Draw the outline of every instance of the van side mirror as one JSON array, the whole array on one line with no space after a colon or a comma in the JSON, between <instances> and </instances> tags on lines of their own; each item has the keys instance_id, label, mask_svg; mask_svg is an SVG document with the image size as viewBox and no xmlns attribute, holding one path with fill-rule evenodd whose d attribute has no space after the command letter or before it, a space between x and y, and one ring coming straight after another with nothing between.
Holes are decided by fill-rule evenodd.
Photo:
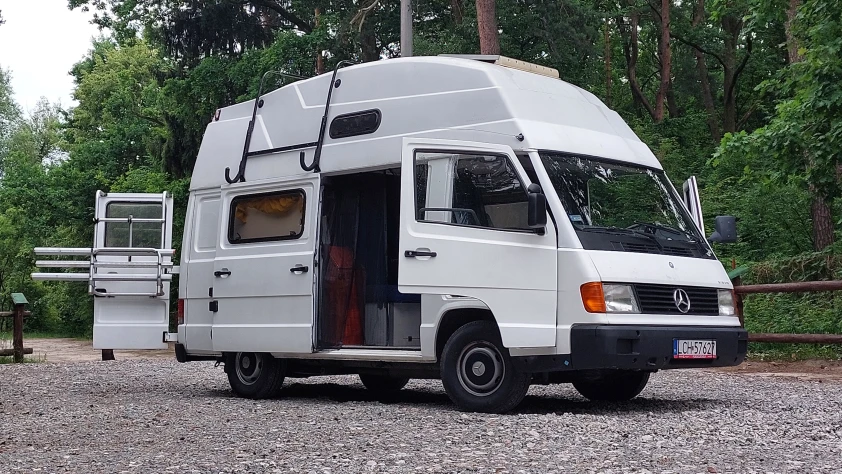
<instances>
[{"instance_id":1,"label":"van side mirror","mask_svg":"<svg viewBox=\"0 0 842 474\"><path fill-rule=\"evenodd\" d=\"M717 216L715 219L715 230L712 235L707 239L711 242L724 243L733 243L737 241L736 217L732 216Z\"/></svg>"},{"instance_id":2,"label":"van side mirror","mask_svg":"<svg viewBox=\"0 0 842 474\"><path fill-rule=\"evenodd\" d=\"M528 209L528 226L532 229L543 229L547 223L547 205L546 198L539 184L532 183L527 187Z\"/></svg>"}]
</instances>

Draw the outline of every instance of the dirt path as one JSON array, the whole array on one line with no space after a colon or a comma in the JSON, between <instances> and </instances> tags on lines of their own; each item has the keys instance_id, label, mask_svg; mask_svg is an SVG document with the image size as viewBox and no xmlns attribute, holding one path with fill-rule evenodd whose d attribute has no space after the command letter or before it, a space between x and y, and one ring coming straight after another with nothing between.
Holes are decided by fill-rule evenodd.
<instances>
[{"instance_id":1,"label":"dirt path","mask_svg":"<svg viewBox=\"0 0 842 474\"><path fill-rule=\"evenodd\" d=\"M93 349L91 340L83 340L63 338L37 339L28 339L24 338L24 346L33 348L33 356L26 356L39 360L44 360L49 363L65 363L101 360L101 351ZM175 359L173 344L170 344L170 348L165 350L114 350L115 359L119 360L142 359Z\"/></svg>"},{"instance_id":2,"label":"dirt path","mask_svg":"<svg viewBox=\"0 0 842 474\"><path fill-rule=\"evenodd\" d=\"M802 361L773 361L769 362L753 361L748 361L736 367L712 369L717 372L763 377L769 377L792 378L801 380L822 382L827 381L842 382L842 361L824 360L804 360Z\"/></svg>"}]
</instances>

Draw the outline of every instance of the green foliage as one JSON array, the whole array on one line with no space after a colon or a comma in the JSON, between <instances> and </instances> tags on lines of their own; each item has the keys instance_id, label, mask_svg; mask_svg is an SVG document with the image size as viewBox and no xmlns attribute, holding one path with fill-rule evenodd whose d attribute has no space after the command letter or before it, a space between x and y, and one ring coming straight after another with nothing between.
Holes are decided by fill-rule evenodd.
<instances>
[{"instance_id":1,"label":"green foliage","mask_svg":"<svg viewBox=\"0 0 842 474\"><path fill-rule=\"evenodd\" d=\"M807 0L799 10L793 29L799 40L800 47L798 53L804 60L791 63L772 78L759 84L757 88L776 101L775 110L768 123L750 133L744 132L727 136L716 158L726 160L739 156L749 156L767 163L762 169L772 180L787 181L793 176L797 176L816 189L819 195L829 198L841 196L837 176L839 167L842 163L842 20L838 17L842 7L841 0Z\"/></svg>"},{"instance_id":2,"label":"green foliage","mask_svg":"<svg viewBox=\"0 0 842 474\"><path fill-rule=\"evenodd\" d=\"M700 12L697 2L673 2L670 11L672 60L664 121L655 124L640 97L632 93L630 73L635 72L642 96L653 102L661 83L661 6L640 0L497 0L501 54L559 69L561 78L594 93L622 115L663 164L677 189L689 175L698 177L710 234L715 214L737 215L741 241L715 248L722 261L750 265L749 281L779 281L836 277L838 272L815 262L841 254L836 246L814 255L810 203L818 196L830 199L840 196L837 173L842 145L842 0L806 0L790 32L787 28L787 0L713 0ZM339 60L369 61L400 56L398 2L340 0L330 3L306 0L68 0L68 7L94 10L94 22L108 31L72 69L78 106L64 111L43 101L26 117L12 98L8 72L0 68L0 305L6 304L10 290L25 292L36 316L27 322L29 330L57 331L89 337L93 306L82 285L31 282L32 246L89 246L94 191L171 192L175 199L174 245L180 245L190 177L205 127L218 108L255 98L264 72L275 70L306 77L315 75L318 64L329 73ZM476 2L459 0L414 2L414 54L478 53ZM754 330L840 331L837 303L825 296L750 297L747 302L748 319ZM796 37L804 61L787 63L787 32ZM629 26L632 15L639 21L634 45ZM267 91L284 84L270 76ZM639 49L633 68L632 48Z\"/></svg>"}]
</instances>

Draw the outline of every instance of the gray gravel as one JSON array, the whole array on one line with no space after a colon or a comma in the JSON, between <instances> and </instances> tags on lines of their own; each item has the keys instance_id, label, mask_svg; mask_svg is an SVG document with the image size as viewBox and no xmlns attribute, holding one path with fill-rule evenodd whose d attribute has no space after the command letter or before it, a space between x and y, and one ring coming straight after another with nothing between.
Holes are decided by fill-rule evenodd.
<instances>
[{"instance_id":1,"label":"gray gravel","mask_svg":"<svg viewBox=\"0 0 842 474\"><path fill-rule=\"evenodd\" d=\"M374 401L354 376L287 380L282 399L255 402L232 397L222 370L209 363L179 364L173 361L148 360L63 364L0 365L0 472L294 472L310 473L369 472L614 473L648 472L701 473L724 472L842 472L842 384L799 381L697 371L658 372L640 397L623 405L586 403L569 385L533 387L517 413L503 416L467 414L454 410L438 381L412 381L397 402L386 404Z\"/></svg>"}]
</instances>

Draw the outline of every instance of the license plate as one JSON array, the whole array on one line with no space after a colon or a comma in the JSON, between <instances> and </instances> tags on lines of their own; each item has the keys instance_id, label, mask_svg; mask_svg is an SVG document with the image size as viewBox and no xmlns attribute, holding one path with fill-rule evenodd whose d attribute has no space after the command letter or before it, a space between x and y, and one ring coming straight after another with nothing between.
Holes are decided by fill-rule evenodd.
<instances>
[{"instance_id":1,"label":"license plate","mask_svg":"<svg viewBox=\"0 0 842 474\"><path fill-rule=\"evenodd\" d=\"M716 340L690 340L674 339L673 349L673 358L678 359L713 359L717 358L716 345Z\"/></svg>"}]
</instances>

